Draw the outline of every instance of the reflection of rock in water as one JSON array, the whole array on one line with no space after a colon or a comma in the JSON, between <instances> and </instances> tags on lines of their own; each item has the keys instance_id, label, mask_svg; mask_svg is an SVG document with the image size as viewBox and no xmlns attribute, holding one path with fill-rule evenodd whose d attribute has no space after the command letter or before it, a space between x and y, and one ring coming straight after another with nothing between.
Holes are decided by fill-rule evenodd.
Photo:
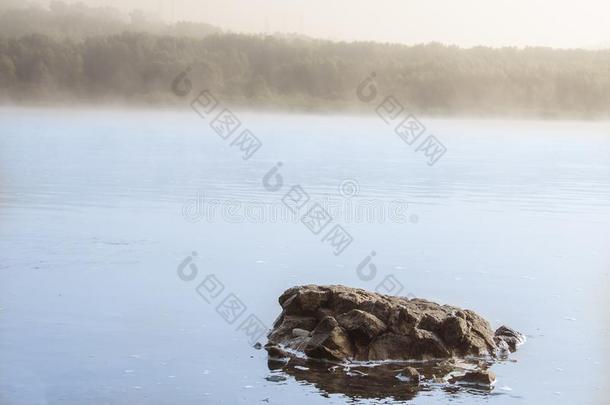
<instances>
[{"instance_id":1,"label":"reflection of rock in water","mask_svg":"<svg viewBox=\"0 0 610 405\"><path fill-rule=\"evenodd\" d=\"M321 395L342 394L352 398L379 399L386 398L398 401L412 400L420 391L442 390L452 393L464 390L482 395L489 394L494 384L485 384L486 379L492 383L494 376L488 369L491 363L484 360L474 360L467 362L456 362L448 360L413 363L339 364L291 356L289 359L279 360L269 358L268 365L269 369L275 372L268 381L285 381L280 376L292 376L296 381L311 384L321 391Z\"/></svg>"}]
</instances>

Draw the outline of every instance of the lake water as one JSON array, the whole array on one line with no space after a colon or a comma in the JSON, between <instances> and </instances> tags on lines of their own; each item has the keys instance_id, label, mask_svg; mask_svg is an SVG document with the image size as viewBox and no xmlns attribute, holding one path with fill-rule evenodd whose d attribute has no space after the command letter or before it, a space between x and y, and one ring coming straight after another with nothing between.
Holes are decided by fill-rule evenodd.
<instances>
[{"instance_id":1,"label":"lake water","mask_svg":"<svg viewBox=\"0 0 610 405\"><path fill-rule=\"evenodd\" d=\"M610 308L610 123L421 119L448 150L434 166L429 166L423 153L404 143L379 117L321 116L238 113L239 118L264 144L248 161L230 140L223 140L186 105L184 111L59 110L2 108L0 116L0 404L57 404L109 403L210 404L294 403L323 404L398 402L394 397L360 398L341 385L332 390L304 374L297 378L269 368L265 351L254 349L240 324L252 315L269 327L281 310L276 299L288 287L301 284L343 284L373 290L390 274L405 287L402 292L475 310L497 327L504 323L526 334L529 341L507 360L491 367L499 379L493 392L421 390L412 403L561 404L603 404L609 402ZM340 255L297 220L273 218L284 196L295 184L333 211L333 224L341 224L354 240ZM357 276L356 267L373 250L378 273L368 282ZM266 173L281 160L282 189L269 192L261 182ZM240 298L240 317L226 321L220 305L229 297ZM195 290L204 280L222 283L224 289L207 301ZM179 279L176 268L191 255L197 274L193 281Z\"/></svg>"}]
</instances>

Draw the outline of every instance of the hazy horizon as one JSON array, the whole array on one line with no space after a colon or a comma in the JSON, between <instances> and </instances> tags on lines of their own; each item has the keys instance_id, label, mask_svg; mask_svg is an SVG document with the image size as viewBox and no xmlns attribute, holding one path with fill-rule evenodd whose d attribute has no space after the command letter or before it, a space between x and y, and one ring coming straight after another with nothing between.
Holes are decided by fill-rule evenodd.
<instances>
[{"instance_id":1,"label":"hazy horizon","mask_svg":"<svg viewBox=\"0 0 610 405\"><path fill-rule=\"evenodd\" d=\"M63 0L67 3L83 3L90 6L111 6L127 15L133 9L143 10L148 15L169 22L182 21L205 22L229 31L248 33L291 33L338 41L368 41L413 44L435 42L463 47L484 46L498 47L509 46L546 46L556 48L575 48L596 49L610 47L610 26L604 19L610 12L610 5L600 0L584 0L577 3L561 0L551 4L538 0L468 0L459 3L434 0L423 3L406 0L381 0L355 3L345 0L329 2L317 0L182 0ZM34 3L49 5L47 0L35 0ZM5 0L0 3L13 3Z\"/></svg>"}]
</instances>

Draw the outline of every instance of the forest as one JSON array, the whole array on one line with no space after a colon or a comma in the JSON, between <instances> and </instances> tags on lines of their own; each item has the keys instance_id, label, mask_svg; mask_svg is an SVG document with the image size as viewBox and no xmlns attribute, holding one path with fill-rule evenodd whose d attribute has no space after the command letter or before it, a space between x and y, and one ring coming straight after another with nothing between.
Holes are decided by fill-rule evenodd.
<instances>
[{"instance_id":1,"label":"forest","mask_svg":"<svg viewBox=\"0 0 610 405\"><path fill-rule=\"evenodd\" d=\"M610 50L555 49L549 48L463 48L434 43L409 46L368 42L336 42L286 34L250 35L227 32L208 24L186 22L171 24L148 21L142 13L133 12L127 21L111 9L100 10L81 5L75 6L54 1L49 8L0 9L0 100L4 103L46 103L51 102L84 103L121 102L165 105L185 101L172 94L171 83L179 73L189 67L194 89L208 89L224 102L239 106L309 110L338 110L364 108L356 95L356 87L373 72L381 95L392 95L413 112L435 115L516 115L550 117L610 117Z\"/></svg>"}]
</instances>

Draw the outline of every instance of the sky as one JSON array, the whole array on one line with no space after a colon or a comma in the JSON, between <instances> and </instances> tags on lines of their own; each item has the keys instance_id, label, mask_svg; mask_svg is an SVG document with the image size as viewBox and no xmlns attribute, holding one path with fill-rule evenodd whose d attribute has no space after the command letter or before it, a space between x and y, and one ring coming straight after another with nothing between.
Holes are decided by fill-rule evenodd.
<instances>
[{"instance_id":1,"label":"sky","mask_svg":"<svg viewBox=\"0 0 610 405\"><path fill-rule=\"evenodd\" d=\"M610 1L606 0L363 0L78 0L89 5L109 5L127 12L135 7L157 15L167 21L187 20L207 22L227 30L239 32L288 32L335 40L367 40L408 44L438 42L468 47L480 45L493 46L549 46L559 48L587 48L610 47Z\"/></svg>"}]
</instances>

